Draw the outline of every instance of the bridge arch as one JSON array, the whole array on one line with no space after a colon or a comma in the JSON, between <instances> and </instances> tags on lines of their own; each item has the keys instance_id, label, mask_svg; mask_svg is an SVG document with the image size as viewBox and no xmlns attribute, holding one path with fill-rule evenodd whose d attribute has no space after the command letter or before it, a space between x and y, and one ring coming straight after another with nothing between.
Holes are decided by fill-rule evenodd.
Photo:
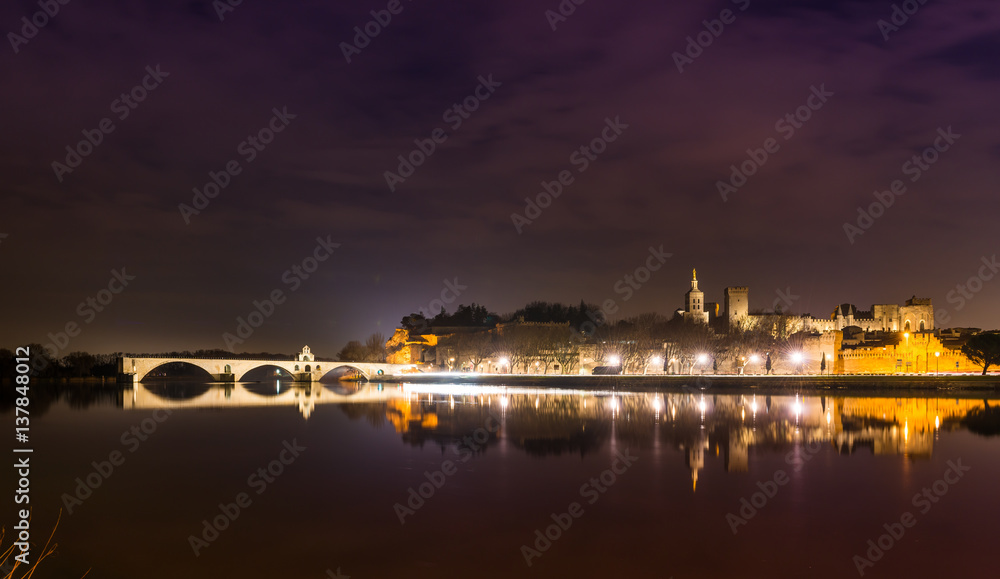
<instances>
[{"instance_id":1,"label":"bridge arch","mask_svg":"<svg viewBox=\"0 0 1000 579\"><path fill-rule=\"evenodd\" d=\"M261 361L260 363L248 365L241 371L236 379L239 383L247 380L247 376L254 372L257 372L263 369L270 368L274 368L282 371L289 375L287 379L294 379L294 375L288 364L283 364L265 361Z\"/></svg>"},{"instance_id":2,"label":"bridge arch","mask_svg":"<svg viewBox=\"0 0 1000 579\"><path fill-rule=\"evenodd\" d=\"M213 379L212 368L206 364L197 363L197 361L191 360L184 360L176 359L174 360L165 360L138 373L138 380L141 381L150 378L155 378L155 376L149 376L152 374L158 369L171 364L182 364L202 370L209 380Z\"/></svg>"},{"instance_id":3,"label":"bridge arch","mask_svg":"<svg viewBox=\"0 0 1000 579\"><path fill-rule=\"evenodd\" d=\"M357 365L346 363L342 363L332 362L330 367L326 371L322 373L319 379L321 381L327 378L332 374L344 369L356 371L367 381L371 378L369 373ZM320 366L317 366L317 371L319 371Z\"/></svg>"}]
</instances>

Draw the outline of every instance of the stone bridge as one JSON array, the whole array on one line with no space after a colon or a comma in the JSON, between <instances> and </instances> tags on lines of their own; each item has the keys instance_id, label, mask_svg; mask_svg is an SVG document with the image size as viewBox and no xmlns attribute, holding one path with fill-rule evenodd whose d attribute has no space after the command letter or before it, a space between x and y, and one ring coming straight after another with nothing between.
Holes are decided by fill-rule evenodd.
<instances>
[{"instance_id":1,"label":"stone bridge","mask_svg":"<svg viewBox=\"0 0 1000 579\"><path fill-rule=\"evenodd\" d=\"M294 382L318 382L326 375L345 368L356 371L366 380L377 379L381 376L394 376L418 371L416 365L408 365L381 363L347 362L343 361L333 362L316 361L307 345L294 359L217 359L123 356L119 362L119 373L125 382L140 383L152 371L161 366L171 363L185 363L205 370L215 381L226 382L241 382L249 372L261 368L271 367L280 369L288 373Z\"/></svg>"}]
</instances>

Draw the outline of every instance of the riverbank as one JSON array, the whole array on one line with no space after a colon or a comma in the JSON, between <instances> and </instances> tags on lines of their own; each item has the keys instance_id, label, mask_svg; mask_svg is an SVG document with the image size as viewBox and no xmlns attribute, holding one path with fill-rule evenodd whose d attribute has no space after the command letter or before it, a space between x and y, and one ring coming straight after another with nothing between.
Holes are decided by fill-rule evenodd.
<instances>
[{"instance_id":1,"label":"riverbank","mask_svg":"<svg viewBox=\"0 0 1000 579\"><path fill-rule=\"evenodd\" d=\"M864 376L860 375L802 376L787 375L753 376L713 375L604 375L596 376L435 373L380 377L378 381L386 383L499 385L525 387L577 389L586 390L626 389L632 391L697 390L728 391L752 391L777 394L815 392L852 394L856 393L953 392L975 395L1000 394L1000 376L949 375L935 376Z\"/></svg>"}]
</instances>

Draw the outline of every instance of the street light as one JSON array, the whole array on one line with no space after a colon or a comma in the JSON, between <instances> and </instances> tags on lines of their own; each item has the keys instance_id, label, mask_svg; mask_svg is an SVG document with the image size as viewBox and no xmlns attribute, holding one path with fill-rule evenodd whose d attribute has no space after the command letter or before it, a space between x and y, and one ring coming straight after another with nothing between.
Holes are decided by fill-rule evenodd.
<instances>
[{"instance_id":1,"label":"street light","mask_svg":"<svg viewBox=\"0 0 1000 579\"><path fill-rule=\"evenodd\" d=\"M939 364L940 352L936 350L935 354L936 360L936 375L939 375Z\"/></svg>"},{"instance_id":2,"label":"street light","mask_svg":"<svg viewBox=\"0 0 1000 579\"><path fill-rule=\"evenodd\" d=\"M655 356L651 358L650 363L651 364L655 366L659 366L662 371L662 358L659 356ZM644 374L646 374L648 369L648 364L646 369L645 367L644 370Z\"/></svg>"}]
</instances>

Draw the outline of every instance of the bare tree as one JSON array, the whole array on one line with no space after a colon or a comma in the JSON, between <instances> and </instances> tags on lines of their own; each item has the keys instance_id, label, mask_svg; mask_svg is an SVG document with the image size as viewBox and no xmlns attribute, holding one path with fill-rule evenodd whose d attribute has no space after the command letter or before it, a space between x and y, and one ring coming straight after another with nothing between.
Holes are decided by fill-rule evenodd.
<instances>
[{"instance_id":1,"label":"bare tree","mask_svg":"<svg viewBox=\"0 0 1000 579\"><path fill-rule=\"evenodd\" d=\"M717 351L718 341L713 331L707 325L690 322L684 322L676 327L675 338L680 355L680 359L688 367L689 372L693 372L696 362L700 362L702 356L709 357L714 357Z\"/></svg>"},{"instance_id":2,"label":"bare tree","mask_svg":"<svg viewBox=\"0 0 1000 579\"><path fill-rule=\"evenodd\" d=\"M365 362L374 362L378 363L386 361L387 357L386 341L382 333L377 332L372 334L367 338L364 346L365 352Z\"/></svg>"},{"instance_id":3,"label":"bare tree","mask_svg":"<svg viewBox=\"0 0 1000 579\"><path fill-rule=\"evenodd\" d=\"M494 348L493 339L493 334L489 331L478 332L459 335L457 342L458 344L458 353L461 360L467 360L471 363L473 371L476 371L485 360L491 356Z\"/></svg>"}]
</instances>

